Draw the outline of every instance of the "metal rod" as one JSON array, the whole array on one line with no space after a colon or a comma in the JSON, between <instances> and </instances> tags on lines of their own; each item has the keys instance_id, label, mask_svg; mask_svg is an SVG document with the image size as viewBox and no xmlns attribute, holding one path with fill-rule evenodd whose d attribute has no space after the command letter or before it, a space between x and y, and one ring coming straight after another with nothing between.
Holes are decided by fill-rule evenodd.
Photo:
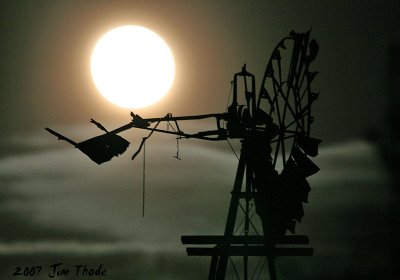
<instances>
[{"instance_id":1,"label":"metal rod","mask_svg":"<svg viewBox=\"0 0 400 280\"><path fill-rule=\"evenodd\" d=\"M191 116L177 116L175 117L171 115L170 114L165 117L161 118L148 118L144 119L144 121L151 122L166 121L178 121L193 120L197 120L209 118L226 119L227 117L227 113L214 113L212 114L195 115Z\"/></svg>"},{"instance_id":2,"label":"metal rod","mask_svg":"<svg viewBox=\"0 0 400 280\"><path fill-rule=\"evenodd\" d=\"M268 261L268 265L269 271L270 280L277 280L276 271L274 261L274 257L272 256L267 256Z\"/></svg>"}]
</instances>

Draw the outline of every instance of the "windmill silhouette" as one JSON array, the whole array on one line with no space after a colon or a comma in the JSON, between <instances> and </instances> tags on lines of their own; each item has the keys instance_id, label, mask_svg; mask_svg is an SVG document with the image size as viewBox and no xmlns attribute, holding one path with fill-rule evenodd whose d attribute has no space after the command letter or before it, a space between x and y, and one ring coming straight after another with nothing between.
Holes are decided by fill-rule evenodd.
<instances>
[{"instance_id":1,"label":"windmill silhouette","mask_svg":"<svg viewBox=\"0 0 400 280\"><path fill-rule=\"evenodd\" d=\"M223 235L189 236L181 236L182 244L195 246L186 248L188 256L211 256L209 279L225 279L227 266L231 266L236 276L243 275L243 279L251 279L260 276L267 267L270 279L277 279L274 260L278 256L311 256L314 250L308 246L309 238L304 235L295 235L295 224L301 221L304 214L303 203L308 202L308 194L311 189L306 179L320 170L309 157L318 156L318 146L321 140L311 137L311 127L314 119L311 110L319 95L312 90L311 85L317 73L310 70L311 63L316 59L319 47L315 40L310 40L310 32L298 33L293 31L276 45L270 57L257 96L254 75L248 72L245 65L234 75L232 102L225 113L175 117L171 114L158 118L143 118L131 112L132 121L127 124L110 131L95 120L90 120L105 134L77 143L49 128L45 129L60 139L69 142L98 164L108 161L126 151L130 143L117 134L132 128L142 129L150 131L149 135L143 139L132 159L141 151L146 141L154 132L171 134L179 138L192 138L210 141L220 141L230 139L239 139L241 143L241 150L230 202L227 219ZM188 134L180 129L179 122L203 119L213 118L216 122L216 129ZM158 125L163 122L173 125L173 130L159 129ZM239 100L239 90L244 92L243 105ZM238 267L236 258L241 263Z\"/></svg>"}]
</instances>

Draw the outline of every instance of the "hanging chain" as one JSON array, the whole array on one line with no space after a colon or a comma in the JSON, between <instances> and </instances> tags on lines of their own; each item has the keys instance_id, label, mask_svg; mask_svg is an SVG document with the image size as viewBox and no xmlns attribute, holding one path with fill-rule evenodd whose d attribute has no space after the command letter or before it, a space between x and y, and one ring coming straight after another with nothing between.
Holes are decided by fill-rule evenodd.
<instances>
[{"instance_id":1,"label":"hanging chain","mask_svg":"<svg viewBox=\"0 0 400 280\"><path fill-rule=\"evenodd\" d=\"M176 156L172 156L175 158L179 160L181 160L181 158L179 156L179 139L181 138L177 137L176 139L177 143L177 147Z\"/></svg>"},{"instance_id":2,"label":"hanging chain","mask_svg":"<svg viewBox=\"0 0 400 280\"><path fill-rule=\"evenodd\" d=\"M143 150L143 165L142 182L142 217L144 217L145 213L145 190L146 168L146 157L145 152L146 154L146 145L144 141Z\"/></svg>"}]
</instances>

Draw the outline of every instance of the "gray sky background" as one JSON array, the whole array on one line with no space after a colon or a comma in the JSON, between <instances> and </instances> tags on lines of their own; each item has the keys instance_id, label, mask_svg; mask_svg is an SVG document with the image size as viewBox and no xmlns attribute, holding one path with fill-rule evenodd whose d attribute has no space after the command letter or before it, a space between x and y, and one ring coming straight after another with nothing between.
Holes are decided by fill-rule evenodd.
<instances>
[{"instance_id":1,"label":"gray sky background","mask_svg":"<svg viewBox=\"0 0 400 280\"><path fill-rule=\"evenodd\" d=\"M313 67L320 72L313 87L322 93L315 107L315 122L313 135L324 140L316 162L322 170L310 179L312 190L304 221L298 228L298 233L309 235L316 254L310 258L283 258L278 261L279 279L396 279L390 274L394 267L392 239L398 193L394 191L376 146L362 139L369 128L384 131L388 89L387 84L388 48L391 44L399 41L400 13L396 1L1 1L0 6L0 136L0 279L10 279L16 266L49 265L60 261L71 266L80 263L95 265L101 263L109 269L108 279L205 279L208 269L208 258L186 257L184 248L179 242L181 234L221 234L224 227L237 160L226 143L207 143L183 140L180 147L182 161L175 160L176 144L174 137L158 135L149 140L146 152L147 164L146 217L141 218L142 196L142 158L132 163L130 158L143 134L137 131L130 131L122 135L132 142L129 151L111 162L98 166L74 149L45 132L43 127L51 127L80 142L99 133L88 121L93 117L110 129L129 122L129 110L117 108L106 101L96 92L89 73L89 57L96 41L103 33L116 26L127 24L140 24L156 31L169 43L175 56L177 70L175 83L168 96L162 102L149 108L134 111L144 117L158 117L170 112L176 115L190 115L225 111L232 78L245 62L259 82L274 45L292 30L305 31L312 27L312 36L320 43L320 52Z\"/></svg>"},{"instance_id":2,"label":"gray sky background","mask_svg":"<svg viewBox=\"0 0 400 280\"><path fill-rule=\"evenodd\" d=\"M314 66L319 72L313 89L323 92L316 108L315 133L328 142L362 135L368 127L376 127L382 125L387 92L386 84L389 45L399 40L399 11L395 1L206 1L3 1L1 5L1 97L2 124L0 130L7 136L14 132L29 129L33 130L59 123L81 122L93 116L103 122L113 119L123 122L128 119L128 110L115 107L100 97L93 85L89 71L89 58L95 43L102 34L113 27L125 24L141 24L156 31L169 43L175 56L177 70L175 83L169 95L157 105L137 112L146 117L158 116L170 112L174 114L195 114L224 112L233 75L246 62L249 70L257 76L257 88L271 52L276 43L293 29L300 32L313 28L312 35L320 43L320 53Z\"/></svg>"}]
</instances>

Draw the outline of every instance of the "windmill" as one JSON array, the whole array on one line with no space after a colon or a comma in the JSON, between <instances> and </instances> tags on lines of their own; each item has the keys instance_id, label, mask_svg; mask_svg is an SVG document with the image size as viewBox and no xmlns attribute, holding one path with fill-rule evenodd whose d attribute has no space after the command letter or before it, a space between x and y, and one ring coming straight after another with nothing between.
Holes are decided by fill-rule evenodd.
<instances>
[{"instance_id":1,"label":"windmill","mask_svg":"<svg viewBox=\"0 0 400 280\"><path fill-rule=\"evenodd\" d=\"M146 141L154 132L170 134L180 138L193 138L208 141L221 141L229 139L238 139L241 143L241 151L229 207L227 219L223 235L191 236L181 236L182 244L195 246L186 248L188 256L211 256L209 279L225 279L227 266L231 264L238 279L241 273L244 279L251 279L259 276L265 269L267 263L270 280L277 279L274 260L278 256L311 256L314 250L308 246L309 240L308 236L295 234L296 223L301 221L304 214L303 203L307 203L310 187L306 179L320 170L309 157L318 156L318 146L321 140L311 137L311 129L313 118L311 109L319 95L312 90L311 85L317 73L311 70L311 63L315 60L319 47L315 40L310 40L310 32L298 33L293 31L276 45L268 61L258 94L256 95L255 76L247 71L245 64L239 73L234 74L232 102L225 113L185 116L174 116L170 114L157 118L143 118L131 112L132 120L127 124L110 131L95 120L90 121L105 133L79 143L73 141L49 128L45 129L60 139L69 142L98 164L108 161L126 151L130 143L117 134L133 128L148 130L150 134L143 139L132 159L140 152ZM180 129L179 122L212 118L216 123L215 130L186 133ZM162 122L175 125L173 130L158 128ZM232 258L239 258L241 265L237 270ZM240 100L239 90L244 92L243 105ZM253 257L259 260L253 262Z\"/></svg>"}]
</instances>

